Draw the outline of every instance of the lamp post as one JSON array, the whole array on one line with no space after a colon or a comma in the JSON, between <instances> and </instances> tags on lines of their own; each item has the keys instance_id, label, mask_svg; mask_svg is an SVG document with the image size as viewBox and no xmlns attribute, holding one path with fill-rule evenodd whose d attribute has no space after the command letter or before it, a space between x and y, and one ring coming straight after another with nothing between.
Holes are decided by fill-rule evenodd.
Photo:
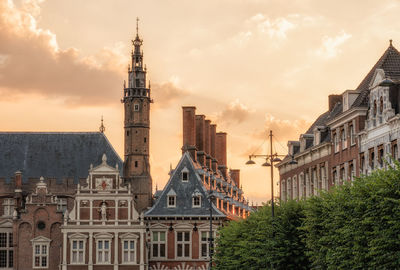
<instances>
[{"instance_id":1,"label":"lamp post","mask_svg":"<svg viewBox=\"0 0 400 270\"><path fill-rule=\"evenodd\" d=\"M253 154L249 155L249 159L246 163L246 165L252 165L257 164L251 159L254 158L264 158L266 161L261 165L267 167L271 167L271 207L272 217L274 217L274 187L273 182L274 184L273 177L273 170L274 162L279 162L282 160L278 157L285 157L285 155L278 155L277 153L273 153L273 149L272 148L273 144L272 140L273 136L272 131L271 129L269 134L270 144L270 154L260 155ZM297 164L297 160L296 162L293 157L292 155L292 160L288 163L293 164Z\"/></svg>"},{"instance_id":2,"label":"lamp post","mask_svg":"<svg viewBox=\"0 0 400 270\"><path fill-rule=\"evenodd\" d=\"M209 265L208 269L211 270L212 268L213 247L213 240L212 218L213 220L212 211L212 201L215 196L214 197L213 191L211 188L211 183L210 186L209 195L207 196L209 201L209 215L210 220L209 237L208 239L209 243Z\"/></svg>"}]
</instances>

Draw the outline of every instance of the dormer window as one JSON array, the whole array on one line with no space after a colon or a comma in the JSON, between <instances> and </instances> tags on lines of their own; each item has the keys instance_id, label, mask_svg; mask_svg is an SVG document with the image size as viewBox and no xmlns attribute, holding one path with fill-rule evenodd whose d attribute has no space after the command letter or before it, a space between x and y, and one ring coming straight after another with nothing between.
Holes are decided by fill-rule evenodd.
<instances>
[{"instance_id":1,"label":"dormer window","mask_svg":"<svg viewBox=\"0 0 400 270\"><path fill-rule=\"evenodd\" d=\"M201 207L201 193L196 189L193 194L192 199L192 206L193 208L197 208Z\"/></svg>"},{"instance_id":2,"label":"dormer window","mask_svg":"<svg viewBox=\"0 0 400 270\"><path fill-rule=\"evenodd\" d=\"M168 197L168 205L166 206L173 208L171 207L176 207L176 196L172 195L171 195L169 196Z\"/></svg>"},{"instance_id":3,"label":"dormer window","mask_svg":"<svg viewBox=\"0 0 400 270\"><path fill-rule=\"evenodd\" d=\"M189 180L189 172L187 168L185 167L181 172L181 176L182 182L188 182Z\"/></svg>"}]
</instances>

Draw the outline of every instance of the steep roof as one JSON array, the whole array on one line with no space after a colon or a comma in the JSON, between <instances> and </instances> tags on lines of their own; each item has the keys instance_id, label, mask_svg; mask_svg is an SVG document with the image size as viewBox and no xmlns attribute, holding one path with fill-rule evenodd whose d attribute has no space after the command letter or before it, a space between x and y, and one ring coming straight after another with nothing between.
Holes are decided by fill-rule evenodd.
<instances>
[{"instance_id":1,"label":"steep roof","mask_svg":"<svg viewBox=\"0 0 400 270\"><path fill-rule=\"evenodd\" d=\"M385 73L386 77L395 80L400 80L400 55L399 51L390 44L390 45L384 53L377 62L368 73L357 88L356 90L360 91L360 95L357 98L352 105L352 107L368 106L369 86L373 77L374 73L376 69L383 69Z\"/></svg>"},{"instance_id":2,"label":"steep roof","mask_svg":"<svg viewBox=\"0 0 400 270\"><path fill-rule=\"evenodd\" d=\"M38 178L42 176L46 178L55 178L59 181L66 178L74 178L76 184L79 178L86 178L91 164L101 164L104 152L107 156L108 164L115 166L117 163L121 171L122 168L122 161L104 134L99 132L50 132L46 133L40 132L0 132L0 176L8 179L12 177L17 170L21 171L25 182L29 178Z\"/></svg>"},{"instance_id":3,"label":"steep roof","mask_svg":"<svg viewBox=\"0 0 400 270\"><path fill-rule=\"evenodd\" d=\"M199 174L194 165L189 153L185 152L171 176L165 187L153 206L145 213L145 216L152 217L161 217L168 216L172 217L176 216L183 217L190 217L209 216L209 202L207 198L208 193L203 184ZM193 195L201 195L201 207L195 208L192 207L192 201ZM176 196L176 207L167 207L168 195L172 195ZM220 210L218 210L213 203L212 207L213 211L213 216L218 217L226 217ZM182 181L181 174L183 170L188 173L188 181L186 182Z\"/></svg>"}]
</instances>

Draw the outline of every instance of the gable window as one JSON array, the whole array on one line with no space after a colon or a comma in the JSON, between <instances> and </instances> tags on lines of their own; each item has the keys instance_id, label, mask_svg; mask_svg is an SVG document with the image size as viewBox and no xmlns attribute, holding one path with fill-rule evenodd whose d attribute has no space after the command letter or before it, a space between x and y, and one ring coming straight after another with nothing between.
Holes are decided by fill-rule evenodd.
<instances>
[{"instance_id":1,"label":"gable window","mask_svg":"<svg viewBox=\"0 0 400 270\"><path fill-rule=\"evenodd\" d=\"M177 232L177 239L176 244L177 242L177 257L186 257L186 258L190 257L191 244L190 237L190 231L179 231L181 232Z\"/></svg>"},{"instance_id":2,"label":"gable window","mask_svg":"<svg viewBox=\"0 0 400 270\"><path fill-rule=\"evenodd\" d=\"M123 263L135 263L135 251L136 241L132 239L127 239L129 240L124 240L122 241L123 255Z\"/></svg>"},{"instance_id":3,"label":"gable window","mask_svg":"<svg viewBox=\"0 0 400 270\"><path fill-rule=\"evenodd\" d=\"M1 232L0 235L0 268L12 268L13 266L13 236L12 232Z\"/></svg>"},{"instance_id":4,"label":"gable window","mask_svg":"<svg viewBox=\"0 0 400 270\"><path fill-rule=\"evenodd\" d=\"M168 205L166 206L173 208L171 207L176 207L176 196L174 195L169 195L167 198L168 202L167 200Z\"/></svg>"},{"instance_id":5,"label":"gable window","mask_svg":"<svg viewBox=\"0 0 400 270\"><path fill-rule=\"evenodd\" d=\"M139 111L139 104L134 104L134 111Z\"/></svg>"},{"instance_id":6,"label":"gable window","mask_svg":"<svg viewBox=\"0 0 400 270\"><path fill-rule=\"evenodd\" d=\"M97 263L100 264L109 264L110 262L110 240L106 240L100 239L102 240L97 240Z\"/></svg>"},{"instance_id":7,"label":"gable window","mask_svg":"<svg viewBox=\"0 0 400 270\"><path fill-rule=\"evenodd\" d=\"M200 251L201 257L205 258L209 257L210 253L209 248L209 235L210 235L209 231L203 231L201 232ZM215 231L213 231L213 237L215 240Z\"/></svg>"},{"instance_id":8,"label":"gable window","mask_svg":"<svg viewBox=\"0 0 400 270\"><path fill-rule=\"evenodd\" d=\"M4 199L3 204L3 212L4 210L3 215L6 216L12 216L14 209L14 199Z\"/></svg>"},{"instance_id":9,"label":"gable window","mask_svg":"<svg viewBox=\"0 0 400 270\"><path fill-rule=\"evenodd\" d=\"M166 254L166 232L164 231L154 231L156 232L152 232L152 257L155 258L165 258Z\"/></svg>"},{"instance_id":10,"label":"gable window","mask_svg":"<svg viewBox=\"0 0 400 270\"><path fill-rule=\"evenodd\" d=\"M85 253L85 241L82 239L78 239L74 240L71 240L71 264L82 264L84 263Z\"/></svg>"},{"instance_id":11,"label":"gable window","mask_svg":"<svg viewBox=\"0 0 400 270\"><path fill-rule=\"evenodd\" d=\"M182 181L184 182L188 182L189 178L189 176L188 171L182 171Z\"/></svg>"},{"instance_id":12,"label":"gable window","mask_svg":"<svg viewBox=\"0 0 400 270\"><path fill-rule=\"evenodd\" d=\"M194 208L197 208L201 206L201 196L199 195L195 195L194 197L193 195L192 201L193 199L192 203L192 207Z\"/></svg>"},{"instance_id":13,"label":"gable window","mask_svg":"<svg viewBox=\"0 0 400 270\"><path fill-rule=\"evenodd\" d=\"M65 198L58 198L57 209L57 211L64 212L66 209L67 211L67 199Z\"/></svg>"}]
</instances>

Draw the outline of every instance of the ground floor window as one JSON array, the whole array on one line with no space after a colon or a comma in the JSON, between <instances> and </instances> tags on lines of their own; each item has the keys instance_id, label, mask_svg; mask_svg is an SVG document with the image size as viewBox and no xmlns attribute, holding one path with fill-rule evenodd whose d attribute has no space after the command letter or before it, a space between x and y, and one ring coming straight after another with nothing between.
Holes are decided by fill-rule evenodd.
<instances>
[{"instance_id":1,"label":"ground floor window","mask_svg":"<svg viewBox=\"0 0 400 270\"><path fill-rule=\"evenodd\" d=\"M71 263L76 264L84 263L85 245L84 240L72 240L72 244L71 251L72 254L71 259Z\"/></svg>"},{"instance_id":2,"label":"ground floor window","mask_svg":"<svg viewBox=\"0 0 400 270\"><path fill-rule=\"evenodd\" d=\"M156 232L152 232L152 257L155 258L165 258L166 254L166 232L164 231L154 231Z\"/></svg>"},{"instance_id":3,"label":"ground floor window","mask_svg":"<svg viewBox=\"0 0 400 270\"><path fill-rule=\"evenodd\" d=\"M209 238L210 232L208 231L203 231L201 232L200 245L200 251L201 257L209 257L210 253L209 252ZM213 239L215 242L215 231L213 231ZM213 243L214 245L214 242Z\"/></svg>"},{"instance_id":4,"label":"ground floor window","mask_svg":"<svg viewBox=\"0 0 400 270\"><path fill-rule=\"evenodd\" d=\"M182 232L177 232L177 242L176 240L177 246L177 257L190 257L190 249L191 245L190 238L190 232L188 231L180 231Z\"/></svg>"},{"instance_id":5,"label":"ground floor window","mask_svg":"<svg viewBox=\"0 0 400 270\"><path fill-rule=\"evenodd\" d=\"M10 232L1 232L0 235L0 269L3 268L12 268L13 266L13 234Z\"/></svg>"}]
</instances>

